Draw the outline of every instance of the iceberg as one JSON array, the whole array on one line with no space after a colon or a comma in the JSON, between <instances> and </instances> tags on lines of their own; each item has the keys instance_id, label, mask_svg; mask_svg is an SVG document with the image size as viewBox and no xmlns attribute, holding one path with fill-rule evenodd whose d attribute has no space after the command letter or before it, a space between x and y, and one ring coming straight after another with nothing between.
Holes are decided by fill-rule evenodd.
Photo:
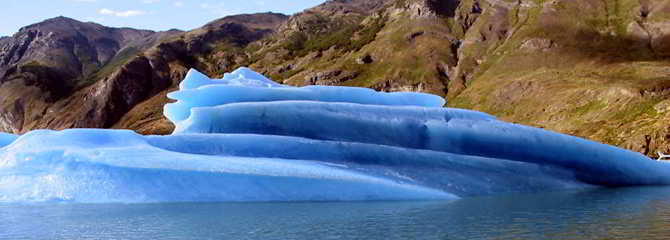
<instances>
[{"instance_id":1,"label":"iceberg","mask_svg":"<svg viewBox=\"0 0 670 240\"><path fill-rule=\"evenodd\" d=\"M38 130L19 136L0 133L0 202L44 202L48 201L98 203L115 202L254 201L447 200L498 193L548 191L583 188L670 184L670 165L649 159L641 154L575 137L501 121L489 114L461 109L443 108L445 100L437 96L420 93L385 93L362 88L325 86L292 87L276 83L247 68L241 68L218 79L212 79L194 70L189 71L178 91L168 94L175 101L164 106L164 115L177 126L170 136L144 136L124 130L78 129L60 131Z\"/></svg>"},{"instance_id":2,"label":"iceberg","mask_svg":"<svg viewBox=\"0 0 670 240\"><path fill-rule=\"evenodd\" d=\"M428 94L407 92L393 93L379 93L368 88L311 86L300 88L290 87L278 84L247 68L241 68L231 73L225 74L223 79L213 80L194 70L189 71L185 79L180 85L180 91L170 93L168 97L178 102L171 104L167 104L164 108L164 113L167 118L176 124L188 118L192 109L199 107L217 106L232 103L283 101L294 100L328 102L347 102L365 104L385 105L441 107L447 102L440 97Z\"/></svg>"}]
</instances>

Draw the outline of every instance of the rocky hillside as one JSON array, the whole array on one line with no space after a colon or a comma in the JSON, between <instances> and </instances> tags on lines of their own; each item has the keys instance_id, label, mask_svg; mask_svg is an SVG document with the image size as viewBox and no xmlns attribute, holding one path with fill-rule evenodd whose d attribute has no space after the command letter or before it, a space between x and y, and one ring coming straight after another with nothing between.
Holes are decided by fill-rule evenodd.
<instances>
[{"instance_id":1,"label":"rocky hillside","mask_svg":"<svg viewBox=\"0 0 670 240\"><path fill-rule=\"evenodd\" d=\"M580 136L654 155L656 150L670 151L670 74L670 0L332 0L289 17L270 13L233 16L218 20L190 32L166 34L142 48L118 64L101 63L100 70L86 70L80 60L68 71L41 75L32 73L33 78L8 81L33 66L50 66L48 61L15 61L13 70L4 76L0 88L0 129L17 132L38 128L101 127L128 128L147 134L168 134L173 127L162 117L162 105L168 102L164 95L175 87L188 69L193 67L212 76L219 76L240 66L248 66L286 84L301 85L309 84L359 86L385 91L423 91L448 97L450 106L489 112L507 120ZM37 82L51 83L69 77L79 83L65 94L44 94L53 88ZM20 42L20 35L9 39L0 39L0 46L8 46L7 42ZM43 100L37 101L23 96L41 96ZM22 93L7 97L1 91Z\"/></svg>"},{"instance_id":2,"label":"rocky hillside","mask_svg":"<svg viewBox=\"0 0 670 240\"><path fill-rule=\"evenodd\" d=\"M459 53L459 63L454 71L449 88L450 106L475 109L495 114L505 120L532 125L579 136L631 149L655 157L657 151L670 151L670 2L666 0L626 0L480 1L462 1L459 15L461 19L473 19L466 29Z\"/></svg>"},{"instance_id":3,"label":"rocky hillside","mask_svg":"<svg viewBox=\"0 0 670 240\"><path fill-rule=\"evenodd\" d=\"M121 117L137 104L174 86L182 79L187 69L193 67L202 69L217 63L210 62L210 55L219 51L215 45L220 44L245 45L270 33L287 16L275 14L257 14L236 16L215 21L199 29L184 33L179 31L157 32L109 28L92 23L82 23L75 20L61 17L23 28L11 38L2 39L0 43L0 67L3 71L0 88L0 130L17 133L43 128L58 129L86 127L109 128L119 121Z\"/></svg>"},{"instance_id":4,"label":"rocky hillside","mask_svg":"<svg viewBox=\"0 0 670 240\"><path fill-rule=\"evenodd\" d=\"M26 80L39 87L48 94L50 99L57 99L69 95L73 89L100 75L102 68L110 63L121 61L128 56L143 50L166 33L157 34L151 31L122 28L109 28L93 23L84 23L64 17L58 17L25 27L12 37L0 40L0 78L2 83L20 78Z\"/></svg>"},{"instance_id":5,"label":"rocky hillside","mask_svg":"<svg viewBox=\"0 0 670 240\"><path fill-rule=\"evenodd\" d=\"M73 100L72 97L78 94L81 90L116 71L134 56L164 38L179 33L179 31L159 32L121 28L111 28L92 23L85 23L63 17L58 17L25 27L12 37L0 39L0 93L0 130L17 133L44 127L59 128L90 125L78 123L68 116L74 109L80 109L80 105L73 109L63 109L64 103L84 104ZM64 113L61 117L55 115Z\"/></svg>"}]
</instances>

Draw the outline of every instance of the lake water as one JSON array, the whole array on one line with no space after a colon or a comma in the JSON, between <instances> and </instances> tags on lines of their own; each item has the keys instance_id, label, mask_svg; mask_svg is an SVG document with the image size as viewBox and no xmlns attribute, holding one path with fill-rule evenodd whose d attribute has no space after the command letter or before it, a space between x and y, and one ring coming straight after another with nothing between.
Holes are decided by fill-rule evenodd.
<instances>
[{"instance_id":1,"label":"lake water","mask_svg":"<svg viewBox=\"0 0 670 240\"><path fill-rule=\"evenodd\" d=\"M472 198L448 202L334 202L312 203L181 203L159 204L72 204L0 205L0 239L666 239L670 238L670 188L627 188L623 189L598 189L586 191L532 194L517 194Z\"/></svg>"}]
</instances>

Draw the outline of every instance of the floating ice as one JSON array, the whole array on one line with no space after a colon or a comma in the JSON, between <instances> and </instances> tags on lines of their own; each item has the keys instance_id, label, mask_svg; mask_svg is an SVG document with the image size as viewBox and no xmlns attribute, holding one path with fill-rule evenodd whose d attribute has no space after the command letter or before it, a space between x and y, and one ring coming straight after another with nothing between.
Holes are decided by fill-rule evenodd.
<instances>
[{"instance_id":1,"label":"floating ice","mask_svg":"<svg viewBox=\"0 0 670 240\"><path fill-rule=\"evenodd\" d=\"M172 136L142 136L129 131L84 129L60 131L35 130L17 139L12 135L0 135L0 202L51 201L100 202L225 201L384 200L453 199L462 197L509 192L527 192L607 186L670 184L670 165L651 160L640 154L574 137L500 121L487 114L466 110L443 108L444 100L436 96L418 93L383 93L361 88L313 86L297 88L278 84L246 68L241 68L219 79L210 79L194 70L190 71L178 90L168 96L177 102L165 105L165 115L178 126Z\"/></svg>"},{"instance_id":2,"label":"floating ice","mask_svg":"<svg viewBox=\"0 0 670 240\"><path fill-rule=\"evenodd\" d=\"M42 130L28 133L0 152L2 160L0 175L0 201L8 202L27 201L121 202L202 201L345 200L390 199L450 199L456 197L448 193L414 184L405 183L313 161L285 161L262 157L224 156L187 154L163 149L150 145L148 139L164 139L160 137L144 137L129 131L89 130L68 130L60 132Z\"/></svg>"}]
</instances>

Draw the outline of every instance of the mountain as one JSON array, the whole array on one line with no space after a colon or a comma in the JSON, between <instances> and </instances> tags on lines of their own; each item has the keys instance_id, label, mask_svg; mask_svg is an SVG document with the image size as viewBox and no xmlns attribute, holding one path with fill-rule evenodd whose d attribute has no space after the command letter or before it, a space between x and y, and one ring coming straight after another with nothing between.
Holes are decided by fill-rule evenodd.
<instances>
[{"instance_id":1,"label":"mountain","mask_svg":"<svg viewBox=\"0 0 670 240\"><path fill-rule=\"evenodd\" d=\"M122 28L109 28L93 23L84 23L65 17L58 17L25 27L12 37L0 40L0 76L3 82L11 81L20 78L33 83L49 94L50 99L54 100L66 96L79 85L87 81L109 63L122 58L129 53L143 50L147 46L156 41L160 34L151 31Z\"/></svg>"},{"instance_id":2,"label":"mountain","mask_svg":"<svg viewBox=\"0 0 670 240\"><path fill-rule=\"evenodd\" d=\"M73 101L73 96L81 96L81 90L108 76L134 56L162 39L179 33L179 31L157 32L124 28L111 28L93 23L85 23L65 17L58 17L22 28L14 36L0 40L0 103L0 130L18 133L37 128L83 127L88 125L77 125L69 115L73 109L64 109L64 103L83 104L78 101ZM76 110L82 105L73 105ZM59 117L54 114L64 114Z\"/></svg>"},{"instance_id":3,"label":"mountain","mask_svg":"<svg viewBox=\"0 0 670 240\"><path fill-rule=\"evenodd\" d=\"M125 41L117 40L119 47L147 38L129 55L118 49L113 58L122 60L98 61L100 69L83 67L82 60L59 61L58 71L40 71L52 63L45 60L19 61L9 64L0 89L0 129L13 132L24 132L37 128L106 127L132 129L144 134L167 134L174 128L162 115L162 105L168 102L166 93L175 89L189 67L195 68L216 78L240 66L247 66L286 84L299 86L308 84L358 86L384 91L421 91L448 97L449 106L479 110L493 114L507 121L530 125L579 136L627 148L649 155L670 150L670 127L667 123L670 111L670 0L340 0L330 0L292 16L269 13L239 15L220 19L188 32L152 33L137 30L132 36L144 36ZM0 39L1 50L9 43L21 43L23 29L16 36ZM79 83L61 92L59 81ZM105 37L109 39L129 39L133 37Z\"/></svg>"},{"instance_id":4,"label":"mountain","mask_svg":"<svg viewBox=\"0 0 670 240\"><path fill-rule=\"evenodd\" d=\"M235 16L218 20L186 33L178 31L158 32L140 30L108 28L92 23L83 23L69 18L59 17L23 28L11 38L3 39L0 45L3 73L0 88L0 129L8 132L21 133L40 128L60 129L85 127L104 128L111 127L127 112L137 104L177 84L190 67L203 67L200 56L213 52L212 44L223 42L242 45L258 39L271 32L273 27L286 16L278 14L256 14Z\"/></svg>"}]
</instances>

